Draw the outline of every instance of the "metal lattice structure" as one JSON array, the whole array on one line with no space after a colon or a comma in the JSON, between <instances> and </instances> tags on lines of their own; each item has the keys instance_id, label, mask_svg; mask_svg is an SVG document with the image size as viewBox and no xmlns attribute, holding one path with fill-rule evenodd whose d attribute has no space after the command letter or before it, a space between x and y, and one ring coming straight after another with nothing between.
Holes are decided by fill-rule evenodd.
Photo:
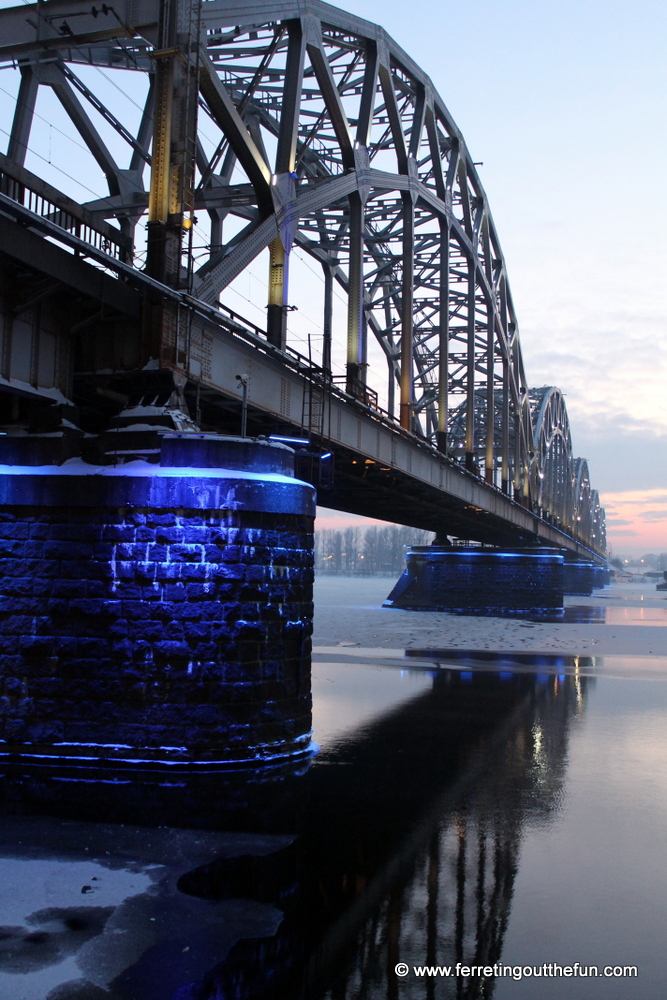
<instances>
[{"instance_id":1,"label":"metal lattice structure","mask_svg":"<svg viewBox=\"0 0 667 1000\"><path fill-rule=\"evenodd\" d=\"M288 346L289 260L296 246L318 264L324 284L322 370L331 373L334 285L347 300L345 392L367 404L379 380L386 380L387 418L459 462L468 471L604 552L604 513L589 486L586 465L573 459L565 402L557 389L528 390L504 259L483 186L463 138L427 75L381 28L316 0L126 0L98 7L86 0L48 0L0 12L0 57L7 72L20 73L6 155L0 158L3 204L15 201L76 238L75 251L105 266L104 254L216 309L229 286L269 248L266 339L279 350ZM108 196L76 201L25 167L39 137L33 118L41 89L52 91L107 182ZM89 69L124 72L142 105L127 122L105 83L100 97ZM380 345L386 371L369 370L369 344ZM178 322L162 311L159 323Z\"/></svg>"}]
</instances>

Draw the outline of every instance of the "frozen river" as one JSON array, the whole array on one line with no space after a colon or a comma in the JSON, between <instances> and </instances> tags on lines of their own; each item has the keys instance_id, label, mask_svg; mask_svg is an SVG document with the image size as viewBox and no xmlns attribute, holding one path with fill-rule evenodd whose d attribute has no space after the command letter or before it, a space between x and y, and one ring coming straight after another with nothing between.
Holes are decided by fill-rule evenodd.
<instances>
[{"instance_id":1,"label":"frozen river","mask_svg":"<svg viewBox=\"0 0 667 1000\"><path fill-rule=\"evenodd\" d=\"M308 764L269 773L185 778L110 773L81 781L78 773L8 772L3 779L0 836L0 1000L379 1000L383 998L495 998L499 1000L663 1000L665 976L664 933L667 920L667 598L650 584L625 584L571 599L561 622L512 620L381 609L393 580L326 577L317 581L313 664L314 738L320 749Z\"/></svg>"}]
</instances>

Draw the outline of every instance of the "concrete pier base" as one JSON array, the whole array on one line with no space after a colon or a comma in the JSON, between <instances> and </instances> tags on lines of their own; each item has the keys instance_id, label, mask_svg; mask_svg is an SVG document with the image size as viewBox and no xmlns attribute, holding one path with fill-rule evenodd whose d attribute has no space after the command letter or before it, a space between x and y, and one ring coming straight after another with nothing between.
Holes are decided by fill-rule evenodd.
<instances>
[{"instance_id":1,"label":"concrete pier base","mask_svg":"<svg viewBox=\"0 0 667 1000\"><path fill-rule=\"evenodd\" d=\"M563 554L555 550L511 550L426 546L412 548L406 555L406 569L383 606L417 610L467 611L481 613L560 609L563 604Z\"/></svg>"},{"instance_id":2,"label":"concrete pier base","mask_svg":"<svg viewBox=\"0 0 667 1000\"><path fill-rule=\"evenodd\" d=\"M308 755L311 741L310 650L312 612L314 489L293 478L293 452L279 445L198 434L172 434L162 438L160 466L136 460L116 467L89 465L75 458L60 466L4 466L0 471L0 751L5 759L128 762L143 765L262 765Z\"/></svg>"}]
</instances>

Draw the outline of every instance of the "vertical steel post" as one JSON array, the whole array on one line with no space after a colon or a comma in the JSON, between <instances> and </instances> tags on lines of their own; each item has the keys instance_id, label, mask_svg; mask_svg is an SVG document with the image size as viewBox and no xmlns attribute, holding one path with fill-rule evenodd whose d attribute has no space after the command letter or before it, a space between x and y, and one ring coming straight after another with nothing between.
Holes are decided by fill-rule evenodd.
<instances>
[{"instance_id":1,"label":"vertical steel post","mask_svg":"<svg viewBox=\"0 0 667 1000\"><path fill-rule=\"evenodd\" d=\"M396 380L394 366L392 359L388 356L387 360L388 368L388 381L387 404L388 413L393 417L395 413L395 400Z\"/></svg>"},{"instance_id":2,"label":"vertical steel post","mask_svg":"<svg viewBox=\"0 0 667 1000\"><path fill-rule=\"evenodd\" d=\"M521 422L520 409L515 409L514 418L514 474L513 479L514 499L519 501L521 494L521 487L523 470L522 465L521 430Z\"/></svg>"},{"instance_id":3,"label":"vertical steel post","mask_svg":"<svg viewBox=\"0 0 667 1000\"><path fill-rule=\"evenodd\" d=\"M530 465L524 467L523 488L522 492L524 505L528 506L531 498L530 483Z\"/></svg>"},{"instance_id":4,"label":"vertical steel post","mask_svg":"<svg viewBox=\"0 0 667 1000\"><path fill-rule=\"evenodd\" d=\"M248 401L248 381L246 377L242 383L242 410L241 433L241 437L245 438L247 433L247 423Z\"/></svg>"},{"instance_id":5,"label":"vertical steel post","mask_svg":"<svg viewBox=\"0 0 667 1000\"><path fill-rule=\"evenodd\" d=\"M333 269L331 265L323 263L324 283L323 333L322 363L322 368L326 374L331 374L332 325L333 321Z\"/></svg>"},{"instance_id":6,"label":"vertical steel post","mask_svg":"<svg viewBox=\"0 0 667 1000\"><path fill-rule=\"evenodd\" d=\"M446 455L448 451L448 373L449 337L449 243L450 237L449 226L446 220L441 217L440 222L440 272L439 295L439 328L438 423L436 441L438 449Z\"/></svg>"},{"instance_id":7,"label":"vertical steel post","mask_svg":"<svg viewBox=\"0 0 667 1000\"><path fill-rule=\"evenodd\" d=\"M173 53L164 55L156 54L156 109L154 119L154 132L149 199L148 218L149 234L152 227L164 227L168 222L173 195L171 154L173 97ZM165 34L170 38L172 33L165 30ZM163 4L162 10L163 16L167 5Z\"/></svg>"},{"instance_id":8,"label":"vertical steel post","mask_svg":"<svg viewBox=\"0 0 667 1000\"><path fill-rule=\"evenodd\" d=\"M350 246L348 291L346 388L348 393L364 398L367 368L367 328L364 309L364 279L363 270L365 246L364 239L364 209L365 195L356 190L348 197L350 222L349 233ZM366 47L364 75L356 134L355 163L357 167L357 149L360 156L360 162L368 164L366 148L370 141L374 109L378 66L377 48L372 41Z\"/></svg>"},{"instance_id":9,"label":"vertical steel post","mask_svg":"<svg viewBox=\"0 0 667 1000\"><path fill-rule=\"evenodd\" d=\"M213 257L222 248L223 242L223 222L224 216L220 211L216 210L209 211L210 221L210 256Z\"/></svg>"},{"instance_id":10,"label":"vertical steel post","mask_svg":"<svg viewBox=\"0 0 667 1000\"><path fill-rule=\"evenodd\" d=\"M413 350L414 328L413 305L414 271L414 207L410 193L403 193L402 198L402 210L403 228L402 251L401 338L400 405L400 427L406 430L412 430L413 378Z\"/></svg>"},{"instance_id":11,"label":"vertical steel post","mask_svg":"<svg viewBox=\"0 0 667 1000\"><path fill-rule=\"evenodd\" d=\"M270 260L269 267L269 281L267 315L267 340L274 346L282 350L285 348L287 336L286 322L288 285L287 276L288 258L281 237L277 236L269 245Z\"/></svg>"},{"instance_id":12,"label":"vertical steel post","mask_svg":"<svg viewBox=\"0 0 667 1000\"><path fill-rule=\"evenodd\" d=\"M501 488L503 493L509 494L509 362L507 357L504 353L502 361L503 367L501 430L501 437L502 445Z\"/></svg>"},{"instance_id":13,"label":"vertical steel post","mask_svg":"<svg viewBox=\"0 0 667 1000\"><path fill-rule=\"evenodd\" d=\"M486 305L487 311L487 333L486 356L487 377L486 392L486 431L485 454L485 481L490 484L494 483L495 460L494 452L495 442L495 395L494 374L495 352L495 330L493 301L487 301Z\"/></svg>"},{"instance_id":14,"label":"vertical steel post","mask_svg":"<svg viewBox=\"0 0 667 1000\"><path fill-rule=\"evenodd\" d=\"M364 244L363 227L364 208L362 200L358 192L353 192L349 197L349 240L350 244L349 259L347 339L346 390L352 396L363 397L366 375L366 370L364 362L365 351L364 336L363 305L364 288L363 273Z\"/></svg>"},{"instance_id":15,"label":"vertical steel post","mask_svg":"<svg viewBox=\"0 0 667 1000\"><path fill-rule=\"evenodd\" d=\"M475 418L475 310L476 266L474 257L471 257L468 262L467 325L467 357L466 380L466 430L465 467L470 471L475 471L475 458L474 454L475 442L474 422Z\"/></svg>"},{"instance_id":16,"label":"vertical steel post","mask_svg":"<svg viewBox=\"0 0 667 1000\"><path fill-rule=\"evenodd\" d=\"M152 56L155 62L155 106L153 118L153 139L147 232L146 271L151 277L173 288L187 288L191 279L191 254L188 255L187 268L183 266L183 237L193 226L195 153L199 86L199 29L201 0L161 0L156 46ZM179 313L174 304L156 295L146 301L142 334L142 351L145 357L158 358L161 367L186 373L187 354L179 344Z\"/></svg>"},{"instance_id":17,"label":"vertical steel post","mask_svg":"<svg viewBox=\"0 0 667 1000\"><path fill-rule=\"evenodd\" d=\"M158 280L173 287L182 287L181 262L183 235L192 225L196 122L198 95L199 0L161 0L157 47L153 54L156 64L156 98L147 235L147 272Z\"/></svg>"},{"instance_id":18,"label":"vertical steel post","mask_svg":"<svg viewBox=\"0 0 667 1000\"><path fill-rule=\"evenodd\" d=\"M280 125L273 183L284 175L294 175L296 167L296 157L305 47L300 20L290 20L288 24L288 46L281 108ZM291 240L279 227L279 235L270 243L269 282L267 316L267 340L283 351L287 345L287 323L289 263Z\"/></svg>"}]
</instances>

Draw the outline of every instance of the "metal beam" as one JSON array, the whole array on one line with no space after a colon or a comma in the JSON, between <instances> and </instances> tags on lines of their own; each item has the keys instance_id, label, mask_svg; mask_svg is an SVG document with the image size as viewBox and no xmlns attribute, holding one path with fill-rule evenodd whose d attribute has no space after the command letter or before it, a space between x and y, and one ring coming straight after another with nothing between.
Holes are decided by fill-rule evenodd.
<instances>
[{"instance_id":1,"label":"metal beam","mask_svg":"<svg viewBox=\"0 0 667 1000\"><path fill-rule=\"evenodd\" d=\"M62 73L49 79L50 85L105 176L111 193L116 194L120 193L119 168L114 158L96 129Z\"/></svg>"},{"instance_id":2,"label":"metal beam","mask_svg":"<svg viewBox=\"0 0 667 1000\"><path fill-rule=\"evenodd\" d=\"M39 83L31 66L27 65L21 67L21 81L7 151L7 156L16 163L23 166L28 148L29 140Z\"/></svg>"},{"instance_id":3,"label":"metal beam","mask_svg":"<svg viewBox=\"0 0 667 1000\"><path fill-rule=\"evenodd\" d=\"M346 379L347 391L350 395L362 398L366 381L365 357L366 353L365 341L364 304L364 280L363 273L364 251L364 207L362 199L358 193L354 191L349 197L349 264L348 287L347 338Z\"/></svg>"},{"instance_id":4,"label":"metal beam","mask_svg":"<svg viewBox=\"0 0 667 1000\"><path fill-rule=\"evenodd\" d=\"M348 120L340 98L322 42L322 25L314 16L308 16L303 19L307 51L330 119L340 148L343 166L347 169L354 169L353 140Z\"/></svg>"},{"instance_id":5,"label":"metal beam","mask_svg":"<svg viewBox=\"0 0 667 1000\"><path fill-rule=\"evenodd\" d=\"M200 72L201 91L212 115L229 140L230 145L256 191L259 207L266 214L270 214L273 208L270 191L271 172L261 153L252 139L230 96L219 78L215 67L207 55L202 54Z\"/></svg>"},{"instance_id":6,"label":"metal beam","mask_svg":"<svg viewBox=\"0 0 667 1000\"><path fill-rule=\"evenodd\" d=\"M305 51L305 44L301 22L293 19L287 24L288 40L283 95L281 104L280 123L275 169L275 174L291 173L295 170Z\"/></svg>"},{"instance_id":7,"label":"metal beam","mask_svg":"<svg viewBox=\"0 0 667 1000\"><path fill-rule=\"evenodd\" d=\"M97 42L117 38L130 39L138 35L146 36L158 23L160 0L114 0L113 6L91 4L89 0L49 0L48 5L40 3L17 6L0 11L0 60L10 59L36 52L49 52L91 45Z\"/></svg>"},{"instance_id":8,"label":"metal beam","mask_svg":"<svg viewBox=\"0 0 667 1000\"><path fill-rule=\"evenodd\" d=\"M475 471L475 370L475 338L476 330L475 319L476 297L476 267L474 258L468 261L467 315L466 326L466 419L465 442L465 464L467 471Z\"/></svg>"},{"instance_id":9,"label":"metal beam","mask_svg":"<svg viewBox=\"0 0 667 1000\"><path fill-rule=\"evenodd\" d=\"M3 215L0 231L0 253L10 260L20 261L25 266L54 279L70 289L95 301L109 303L111 309L138 319L141 312L141 295L129 285L114 278L82 259L44 239L42 235L7 217L6 210L8 206L0 200L0 210ZM82 249L81 241L76 241L77 248ZM43 231L49 233L48 226Z\"/></svg>"},{"instance_id":10,"label":"metal beam","mask_svg":"<svg viewBox=\"0 0 667 1000\"><path fill-rule=\"evenodd\" d=\"M436 441L438 449L446 455L448 451L448 442L447 438L448 426L449 352L449 244L450 237L449 227L446 221L441 218L440 223L439 286L439 294L438 395L438 423Z\"/></svg>"},{"instance_id":11,"label":"metal beam","mask_svg":"<svg viewBox=\"0 0 667 1000\"><path fill-rule=\"evenodd\" d=\"M412 374L413 364L413 346L414 324L413 314L414 266L414 207L410 195L405 193L402 197L402 219L403 225L402 248L401 311L401 339L400 343L401 355L400 398L400 426L405 430L412 430L413 378Z\"/></svg>"}]
</instances>

